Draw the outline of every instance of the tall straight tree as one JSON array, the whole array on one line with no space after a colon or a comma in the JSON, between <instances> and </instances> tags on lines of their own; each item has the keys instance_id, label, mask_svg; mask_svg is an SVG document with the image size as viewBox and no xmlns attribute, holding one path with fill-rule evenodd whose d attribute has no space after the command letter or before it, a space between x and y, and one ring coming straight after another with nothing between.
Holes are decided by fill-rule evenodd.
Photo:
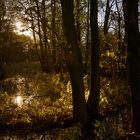
<instances>
[{"instance_id":1,"label":"tall straight tree","mask_svg":"<svg viewBox=\"0 0 140 140\"><path fill-rule=\"evenodd\" d=\"M126 32L127 38L128 56L129 71L131 86L132 96L132 100L133 118L133 126L135 130L135 131L140 133L140 109L139 111L140 103L140 42L139 38L140 39L138 23L138 0L123 0L124 13L125 23Z\"/></svg>"},{"instance_id":2,"label":"tall straight tree","mask_svg":"<svg viewBox=\"0 0 140 140\"><path fill-rule=\"evenodd\" d=\"M81 12L80 7L81 9L80 4L81 4L81 0L76 0L75 3L75 10L76 8L75 16L76 28L77 32L78 42L80 45L81 41L81 28L80 25L81 27L80 20L80 16Z\"/></svg>"},{"instance_id":3,"label":"tall straight tree","mask_svg":"<svg viewBox=\"0 0 140 140\"><path fill-rule=\"evenodd\" d=\"M87 0L87 15L86 13L87 18L87 22L86 27L87 25L86 32L86 40L85 53L85 62L84 69L84 73L87 74L87 68L89 57L89 40L90 26L90 22L89 24L90 18L90 0Z\"/></svg>"},{"instance_id":4,"label":"tall straight tree","mask_svg":"<svg viewBox=\"0 0 140 140\"><path fill-rule=\"evenodd\" d=\"M87 123L87 110L85 98L84 91L84 87L82 77L83 79L83 72L82 57L80 49L78 45L78 38L75 25L73 10L74 8L73 4L73 0L61 0L62 12L62 16L65 33L67 40L70 58L68 68L69 66L69 71L70 75L72 88L73 104L73 114L74 120L79 122L84 125Z\"/></svg>"},{"instance_id":5,"label":"tall straight tree","mask_svg":"<svg viewBox=\"0 0 140 140\"><path fill-rule=\"evenodd\" d=\"M91 11L90 12L90 18L91 34L91 85L90 94L88 100L88 110L90 114L88 115L92 116L93 121L98 115L99 104L100 88L100 79L99 58L99 38L98 21L98 0L90 0Z\"/></svg>"},{"instance_id":6,"label":"tall straight tree","mask_svg":"<svg viewBox=\"0 0 140 140\"><path fill-rule=\"evenodd\" d=\"M56 38L55 38L55 33L54 32L56 32L56 1L55 0L51 0L51 12L52 12L51 26L53 30L52 32L51 42L52 42L53 54L54 54L53 61L54 62L54 65L56 63ZM53 31L54 31L54 32Z\"/></svg>"},{"instance_id":7,"label":"tall straight tree","mask_svg":"<svg viewBox=\"0 0 140 140\"><path fill-rule=\"evenodd\" d=\"M109 18L111 10L111 8L109 4L110 4L110 0L107 0L106 5L105 17L104 22L104 30L103 28L104 32L104 34L105 36L108 32L108 26Z\"/></svg>"}]
</instances>

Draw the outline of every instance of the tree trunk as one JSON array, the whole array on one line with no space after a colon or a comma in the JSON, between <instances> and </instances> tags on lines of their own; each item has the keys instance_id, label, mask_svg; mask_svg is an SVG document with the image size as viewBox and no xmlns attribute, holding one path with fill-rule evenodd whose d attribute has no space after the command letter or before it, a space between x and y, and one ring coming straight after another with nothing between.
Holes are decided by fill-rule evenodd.
<instances>
[{"instance_id":1,"label":"tree trunk","mask_svg":"<svg viewBox=\"0 0 140 140\"><path fill-rule=\"evenodd\" d=\"M76 0L75 3L76 7L75 5L76 8L74 9L76 9L75 16L76 27L77 35L78 43L80 46L81 42L81 31L80 18L81 12L80 8L80 4L81 0Z\"/></svg>"},{"instance_id":2,"label":"tree trunk","mask_svg":"<svg viewBox=\"0 0 140 140\"><path fill-rule=\"evenodd\" d=\"M33 36L34 45L36 53L38 57L41 67L42 69L42 64L43 64L40 53L38 48L36 36L35 31L35 26L34 19L31 9L30 11L31 25L32 32Z\"/></svg>"},{"instance_id":3,"label":"tree trunk","mask_svg":"<svg viewBox=\"0 0 140 140\"><path fill-rule=\"evenodd\" d=\"M44 49L45 50L44 47L42 36L41 23L41 17L42 19L41 15L40 11L41 13L39 5L39 1L37 1L39 0L35 1L36 6L37 10L36 9L37 19L38 33L39 38L40 52L41 56L41 60L42 64L41 65L43 73L44 72L48 72L48 69L46 59L48 57L44 56L48 54L45 54L45 53Z\"/></svg>"},{"instance_id":4,"label":"tree trunk","mask_svg":"<svg viewBox=\"0 0 140 140\"><path fill-rule=\"evenodd\" d=\"M100 82L99 59L99 36L98 23L97 19L99 18L97 17L98 11L98 6L97 1L99 0L90 0L90 18L91 36L91 77L90 94L87 102L88 112L88 121L86 131L86 135L88 138L89 139L94 139L96 134L94 132L95 126L93 124L95 123L95 119L98 119L99 115L99 105L100 87Z\"/></svg>"},{"instance_id":5,"label":"tree trunk","mask_svg":"<svg viewBox=\"0 0 140 140\"><path fill-rule=\"evenodd\" d=\"M90 0L88 0L87 3L87 23L86 36L86 41L85 54L85 62L84 69L84 73L87 74L88 68L87 70L88 63L89 58L88 60L89 56L88 58L89 55L89 37L90 29L89 31L90 27L89 19L90 17Z\"/></svg>"},{"instance_id":6,"label":"tree trunk","mask_svg":"<svg viewBox=\"0 0 140 140\"><path fill-rule=\"evenodd\" d=\"M56 53L56 40L55 36L56 36L54 32L56 32L56 20L55 22L56 14L56 1L55 0L51 0L51 9L52 15L51 24L51 28L54 30L50 32L53 32L51 33L52 35L51 39L52 45L52 49L53 53L52 51L53 57L54 66L56 63L56 56L57 58Z\"/></svg>"},{"instance_id":7,"label":"tree trunk","mask_svg":"<svg viewBox=\"0 0 140 140\"><path fill-rule=\"evenodd\" d=\"M83 76L82 59L81 53L80 49L78 45L78 38L76 32L74 17L73 10L73 0L61 0L62 11L62 15L63 23L68 44L70 48L71 60L69 62L69 70L71 81L72 88L73 104L73 116L75 121L79 122L84 125L87 123L87 111L85 98L84 91L84 87L82 78Z\"/></svg>"},{"instance_id":8,"label":"tree trunk","mask_svg":"<svg viewBox=\"0 0 140 140\"><path fill-rule=\"evenodd\" d=\"M118 16L117 23L118 21L118 37L119 41L118 42L118 47L120 51L122 43L121 41L122 39L121 32L121 15L118 3L118 0L116 0L115 3L116 3L116 7Z\"/></svg>"},{"instance_id":9,"label":"tree trunk","mask_svg":"<svg viewBox=\"0 0 140 140\"><path fill-rule=\"evenodd\" d=\"M135 131L139 133L140 133L140 109L139 111L140 103L140 39L138 24L138 0L130 1L132 0L123 0L124 13L125 21L125 25L127 38L128 56L129 73L131 86L132 96L132 101L133 119L133 126Z\"/></svg>"},{"instance_id":10,"label":"tree trunk","mask_svg":"<svg viewBox=\"0 0 140 140\"><path fill-rule=\"evenodd\" d=\"M108 24L110 13L111 7L109 6L110 0L107 0L106 7L105 15L104 26L104 30L103 28L104 32L104 34L105 36L108 32Z\"/></svg>"},{"instance_id":11,"label":"tree trunk","mask_svg":"<svg viewBox=\"0 0 140 140\"><path fill-rule=\"evenodd\" d=\"M88 107L90 115L93 117L94 120L98 115L99 102L100 90L100 76L99 72L100 74L99 65L99 36L98 23L97 19L98 9L97 0L90 0L91 9L90 14L90 18L91 34L91 86L90 93L88 101Z\"/></svg>"}]
</instances>

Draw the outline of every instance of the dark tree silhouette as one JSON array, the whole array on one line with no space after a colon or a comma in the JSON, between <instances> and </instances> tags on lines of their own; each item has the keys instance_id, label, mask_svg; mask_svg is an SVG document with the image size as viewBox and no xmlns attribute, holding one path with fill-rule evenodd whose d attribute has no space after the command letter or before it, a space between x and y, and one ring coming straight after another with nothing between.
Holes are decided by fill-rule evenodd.
<instances>
[{"instance_id":1,"label":"dark tree silhouette","mask_svg":"<svg viewBox=\"0 0 140 140\"><path fill-rule=\"evenodd\" d=\"M73 4L73 0L61 0L62 12L63 23L68 44L69 50L70 59L68 64L70 77L71 79L72 90L73 102L73 114L74 120L79 122L84 125L87 123L87 110L85 98L84 91L84 87L82 77L83 79L83 71L82 58L80 49L78 45L78 36L77 36L75 24L73 10L74 9Z\"/></svg>"},{"instance_id":2,"label":"dark tree silhouette","mask_svg":"<svg viewBox=\"0 0 140 140\"><path fill-rule=\"evenodd\" d=\"M100 76L99 72L100 74L99 65L99 34L97 16L98 11L97 0L91 0L90 3L91 7L90 18L91 34L91 85L90 94L88 100L88 109L92 116L92 117L96 118L98 115L99 102L100 90Z\"/></svg>"},{"instance_id":3,"label":"dark tree silhouette","mask_svg":"<svg viewBox=\"0 0 140 140\"><path fill-rule=\"evenodd\" d=\"M140 38L139 34L138 19L138 0L130 1L132 0L123 0L124 13L125 21L125 25L127 37L128 56L129 72L131 86L132 96L132 100L133 118L133 126L135 130L135 131L140 133L140 113L139 109L140 105L140 43L139 38Z\"/></svg>"}]
</instances>

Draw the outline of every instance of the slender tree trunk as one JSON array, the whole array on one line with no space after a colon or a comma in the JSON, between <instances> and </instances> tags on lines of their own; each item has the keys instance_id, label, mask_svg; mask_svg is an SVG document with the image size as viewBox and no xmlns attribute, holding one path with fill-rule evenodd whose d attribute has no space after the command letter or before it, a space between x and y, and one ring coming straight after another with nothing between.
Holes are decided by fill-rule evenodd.
<instances>
[{"instance_id":1,"label":"slender tree trunk","mask_svg":"<svg viewBox=\"0 0 140 140\"><path fill-rule=\"evenodd\" d=\"M49 48L49 46L47 34L47 22L46 11L45 0L43 0L42 3L42 7L41 7L43 12L42 13L42 17L40 14L41 18L40 16L41 22L42 35L43 33L42 41L43 39L42 43L43 47L42 45L43 50L44 60L45 65L44 63L45 68L45 72L47 72L47 70L50 71L51 67L50 69L50 64L48 69L47 63L48 65L48 54L50 54L51 53L48 48Z\"/></svg>"},{"instance_id":2,"label":"slender tree trunk","mask_svg":"<svg viewBox=\"0 0 140 140\"><path fill-rule=\"evenodd\" d=\"M86 37L86 42L85 55L85 59L84 72L86 75L87 71L88 60L89 56L88 58L89 54L89 37L90 29L90 25L89 20L90 22L89 18L90 20L90 0L88 0L87 5L88 5L87 9L88 7L87 12L87 24Z\"/></svg>"},{"instance_id":3,"label":"slender tree trunk","mask_svg":"<svg viewBox=\"0 0 140 140\"><path fill-rule=\"evenodd\" d=\"M84 87L82 77L83 79L83 71L82 58L80 49L78 45L78 40L76 32L74 17L73 10L73 0L61 0L62 12L63 26L64 24L65 33L67 40L69 46L71 51L69 52L71 55L71 59L69 62L69 70L71 81L72 87L73 105L73 114L74 120L79 122L84 125L87 123L87 111L85 98L84 91Z\"/></svg>"},{"instance_id":4,"label":"slender tree trunk","mask_svg":"<svg viewBox=\"0 0 140 140\"><path fill-rule=\"evenodd\" d=\"M99 34L97 17L98 11L98 6L97 1L99 0L90 0L91 9L90 14L90 18L91 34L91 86L90 93L88 101L88 107L90 115L94 119L98 116L99 108L99 104L100 88L100 76L99 72L100 74L99 63Z\"/></svg>"},{"instance_id":5,"label":"slender tree trunk","mask_svg":"<svg viewBox=\"0 0 140 140\"><path fill-rule=\"evenodd\" d=\"M37 20L38 32L39 42L40 48L40 52L41 56L40 54L42 61L41 59L42 65L41 64L42 68L43 73L44 72L48 72L49 70L47 56L48 52L47 47L48 42L47 44L46 28L47 25L45 21L44 22L45 18L45 14L46 16L45 10L46 12L45 8L45 1L43 0L42 3L42 4L44 7L40 7L40 1L38 0L35 1L36 7ZM43 4L44 1L44 6Z\"/></svg>"},{"instance_id":6,"label":"slender tree trunk","mask_svg":"<svg viewBox=\"0 0 140 140\"><path fill-rule=\"evenodd\" d=\"M34 19L31 9L30 11L31 23L31 27L33 36L34 44L37 56L38 56L41 67L42 67L43 64L40 53L39 52L37 42L35 31Z\"/></svg>"},{"instance_id":7,"label":"slender tree trunk","mask_svg":"<svg viewBox=\"0 0 140 140\"><path fill-rule=\"evenodd\" d=\"M82 0L77 0L75 1L76 5L75 3L76 7L75 10L76 8L76 12L74 13L76 13L75 17L76 27L77 35L78 43L80 46L81 40L81 31L80 18L81 13L80 6L80 1Z\"/></svg>"},{"instance_id":8,"label":"slender tree trunk","mask_svg":"<svg viewBox=\"0 0 140 140\"><path fill-rule=\"evenodd\" d=\"M108 32L108 24L110 13L111 7L109 6L110 2L110 0L107 0L106 7L105 15L104 26L104 30L103 28L104 32L104 34L105 36Z\"/></svg>"},{"instance_id":9,"label":"slender tree trunk","mask_svg":"<svg viewBox=\"0 0 140 140\"><path fill-rule=\"evenodd\" d=\"M51 10L52 14L51 25L52 30L53 28L51 40L52 42L53 56L54 65L56 62L56 56L57 58L56 53L56 40L55 36L56 36L54 32L56 32L56 25L55 21L56 15L56 4L55 0L51 0Z\"/></svg>"},{"instance_id":10,"label":"slender tree trunk","mask_svg":"<svg viewBox=\"0 0 140 140\"><path fill-rule=\"evenodd\" d=\"M98 3L97 5L98 0L90 0L90 18L91 36L91 77L90 94L87 102L88 114L88 121L86 129L86 135L88 138L89 139L94 139L96 134L94 132L95 127L94 127L93 123L95 123L95 119L98 119L99 115L99 105L100 87L100 81L99 58L99 36L98 23L97 19L99 18L97 17L98 11Z\"/></svg>"},{"instance_id":11,"label":"slender tree trunk","mask_svg":"<svg viewBox=\"0 0 140 140\"><path fill-rule=\"evenodd\" d=\"M37 1L39 0L35 1L37 10L36 9L37 15L37 19L38 31L39 39L40 47L41 57L42 61L41 59L42 63L42 70L43 72L47 72L47 68L45 63L45 59L43 45L42 37L41 30L41 18L39 5L39 1Z\"/></svg>"},{"instance_id":12,"label":"slender tree trunk","mask_svg":"<svg viewBox=\"0 0 140 140\"><path fill-rule=\"evenodd\" d=\"M103 29L106 42L105 43L106 48L110 49L109 48L108 41L108 37L106 35L108 34L109 26L109 18L111 10L113 3L113 1L110 6L110 0L107 0L106 6L105 17L104 21L104 25Z\"/></svg>"},{"instance_id":13,"label":"slender tree trunk","mask_svg":"<svg viewBox=\"0 0 140 140\"><path fill-rule=\"evenodd\" d=\"M132 101L133 119L133 126L135 131L139 133L140 133L140 108L139 110L140 104L140 35L138 25L138 0L133 0L135 1L129 0L123 0L124 13L125 21L126 34L127 36L128 57L129 73L131 86L132 96Z\"/></svg>"},{"instance_id":14,"label":"slender tree trunk","mask_svg":"<svg viewBox=\"0 0 140 140\"><path fill-rule=\"evenodd\" d=\"M121 27L121 20L122 22L121 16L121 12L118 4L118 0L115 0L116 6L118 17L117 16L118 27L117 31L118 43L118 59L117 66L115 71L115 75L113 75L117 78L118 74L117 76L117 72L119 68L119 64L123 63L122 62L122 57L125 56L121 54L123 54L122 49L122 42ZM115 80L117 81L117 79ZM116 86L116 83L115 84Z\"/></svg>"},{"instance_id":15,"label":"slender tree trunk","mask_svg":"<svg viewBox=\"0 0 140 140\"><path fill-rule=\"evenodd\" d=\"M116 2L116 7L118 15L118 20L117 18L118 26L118 45L120 52L121 50L122 43L121 39L122 41L121 30L121 14L119 9L118 0L114 1Z\"/></svg>"}]
</instances>

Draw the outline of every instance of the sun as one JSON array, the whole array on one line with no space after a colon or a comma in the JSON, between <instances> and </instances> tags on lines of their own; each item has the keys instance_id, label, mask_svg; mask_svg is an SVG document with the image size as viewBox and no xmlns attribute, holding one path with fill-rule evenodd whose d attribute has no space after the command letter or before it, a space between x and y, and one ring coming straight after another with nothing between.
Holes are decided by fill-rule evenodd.
<instances>
[{"instance_id":1,"label":"sun","mask_svg":"<svg viewBox=\"0 0 140 140\"><path fill-rule=\"evenodd\" d=\"M27 29L27 27L22 23L24 22L18 21L17 21L14 23L15 29L14 31L18 34L21 35L30 36L31 38L32 34L31 31Z\"/></svg>"},{"instance_id":2,"label":"sun","mask_svg":"<svg viewBox=\"0 0 140 140\"><path fill-rule=\"evenodd\" d=\"M22 22L18 21L15 23L16 30L18 30L18 31L22 29Z\"/></svg>"},{"instance_id":3,"label":"sun","mask_svg":"<svg viewBox=\"0 0 140 140\"><path fill-rule=\"evenodd\" d=\"M23 102L23 100L21 96L19 95L15 98L15 102L18 106L22 106Z\"/></svg>"}]
</instances>

